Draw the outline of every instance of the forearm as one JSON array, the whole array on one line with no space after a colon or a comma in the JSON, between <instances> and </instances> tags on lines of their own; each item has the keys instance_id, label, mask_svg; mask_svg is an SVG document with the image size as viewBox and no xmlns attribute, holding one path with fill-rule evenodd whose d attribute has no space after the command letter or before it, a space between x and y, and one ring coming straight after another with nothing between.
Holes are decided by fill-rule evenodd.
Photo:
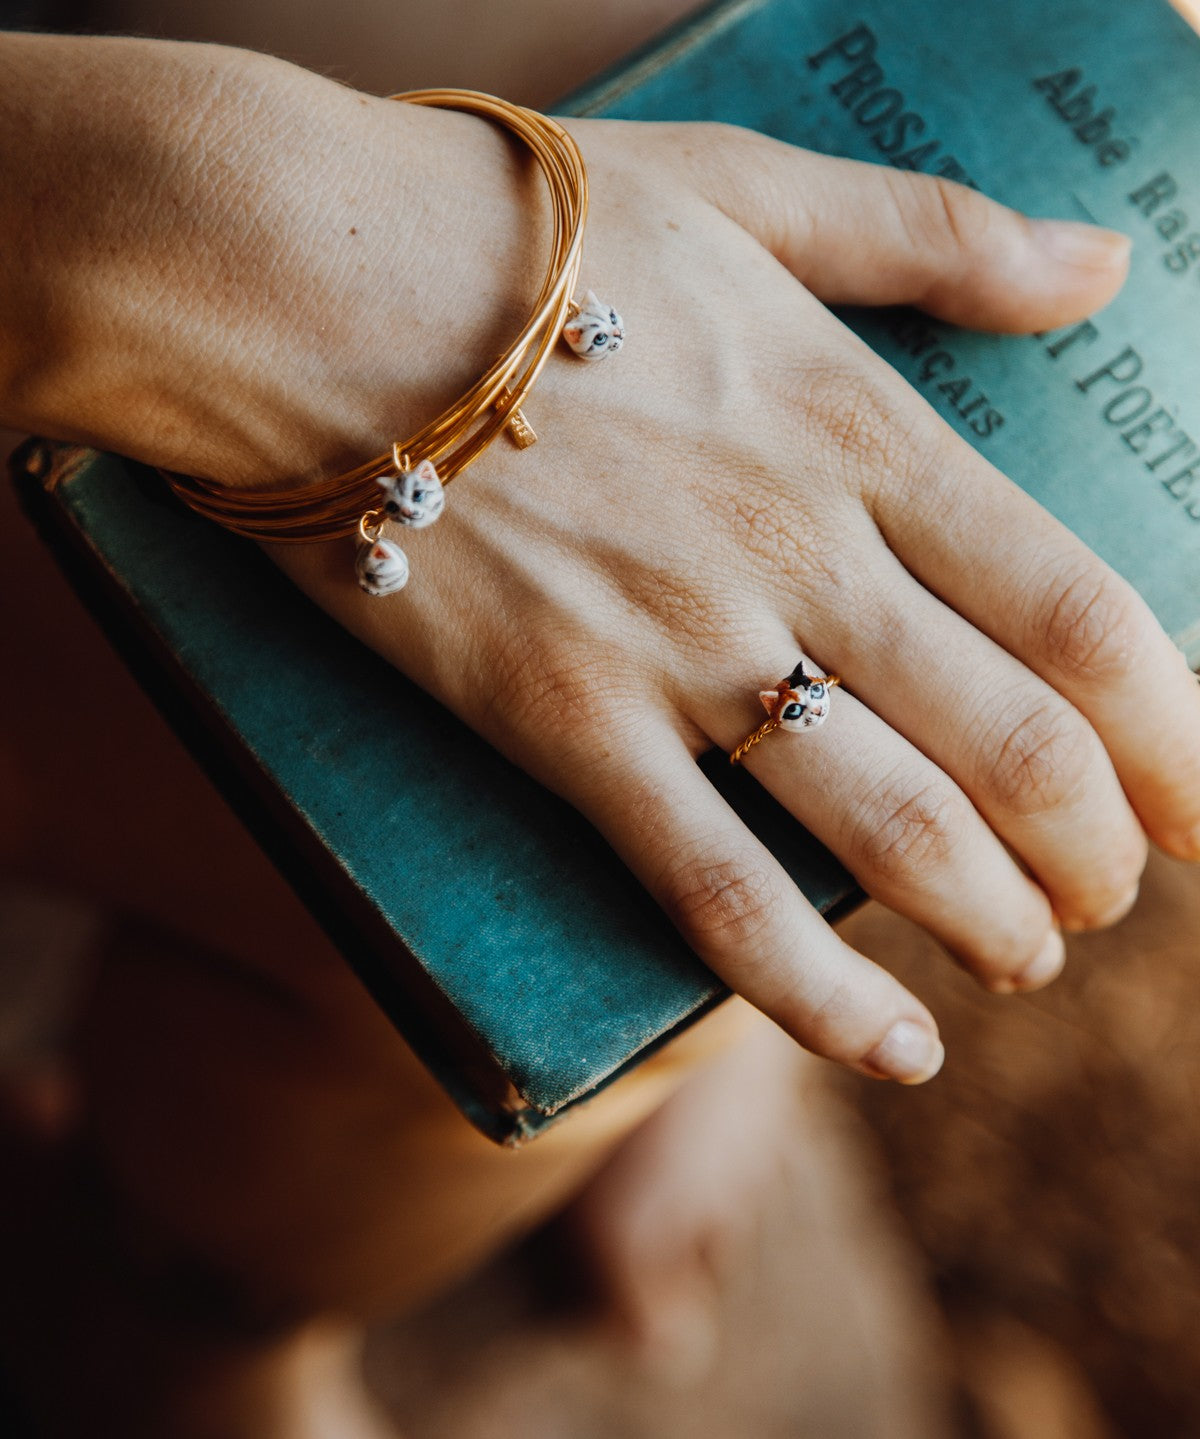
<instances>
[{"instance_id":1,"label":"forearm","mask_svg":"<svg viewBox=\"0 0 1200 1439\"><path fill-rule=\"evenodd\" d=\"M50 418L65 408L59 391L86 350L93 368L103 362L115 390L127 349L129 278L136 265L144 308L162 311L166 297L179 281L165 255L172 226L194 197L203 160L198 143L221 81L213 57L227 52L142 42L7 34L0 41L0 223L6 261L0 266L0 375L5 419L14 424ZM210 155L229 140L233 107L225 105L221 117L223 134L205 147Z\"/></svg>"},{"instance_id":2,"label":"forearm","mask_svg":"<svg viewBox=\"0 0 1200 1439\"><path fill-rule=\"evenodd\" d=\"M0 423L93 442L231 482L255 483L358 462L463 387L504 340L524 300L536 238L536 203L502 139L480 121L373 100L274 59L229 49L150 41L8 35L0 38L0 235L6 236L0 281ZM455 224L471 227L471 244L451 244L447 230ZM196 417L211 417L198 439Z\"/></svg>"}]
</instances>

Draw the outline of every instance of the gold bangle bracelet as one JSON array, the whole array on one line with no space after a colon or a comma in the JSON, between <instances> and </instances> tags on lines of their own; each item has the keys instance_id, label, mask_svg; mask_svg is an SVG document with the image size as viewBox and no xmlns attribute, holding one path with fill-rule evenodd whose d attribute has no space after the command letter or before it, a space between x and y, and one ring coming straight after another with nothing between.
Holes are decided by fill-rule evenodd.
<instances>
[{"instance_id":1,"label":"gold bangle bracelet","mask_svg":"<svg viewBox=\"0 0 1200 1439\"><path fill-rule=\"evenodd\" d=\"M381 484L421 469L441 488L479 457L503 430L522 448L537 439L520 409L564 329L577 353L583 352L571 327L581 308L573 300L579 274L588 204L588 177L578 146L566 130L551 118L491 96L463 89L409 91L389 98L412 104L459 110L492 120L516 135L534 155L549 187L552 211L551 258L528 320L511 345L465 394L429 424L382 455L336 477L286 489L249 491L232 488L207 479L166 473L171 490L190 508L244 537L277 543L301 543L346 537L357 533L368 546L377 542L380 527L399 507L378 508ZM614 352L623 337L619 317L608 309L613 322L608 334L594 339L597 347L608 339ZM371 593L385 592L364 583L360 567L360 583ZM401 518L399 522L423 525L429 521ZM599 304L589 291L588 304Z\"/></svg>"}]
</instances>

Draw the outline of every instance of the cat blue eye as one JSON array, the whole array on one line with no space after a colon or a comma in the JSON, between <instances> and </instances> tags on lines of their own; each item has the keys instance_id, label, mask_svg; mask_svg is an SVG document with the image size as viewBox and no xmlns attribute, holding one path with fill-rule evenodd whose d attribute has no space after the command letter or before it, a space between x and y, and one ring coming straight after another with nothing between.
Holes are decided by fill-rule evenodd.
<instances>
[{"instance_id":1,"label":"cat blue eye","mask_svg":"<svg viewBox=\"0 0 1200 1439\"><path fill-rule=\"evenodd\" d=\"M414 490L412 496L413 503L419 503L424 497L424 492L420 490Z\"/></svg>"},{"instance_id":2,"label":"cat blue eye","mask_svg":"<svg viewBox=\"0 0 1200 1439\"><path fill-rule=\"evenodd\" d=\"M610 311L610 322L615 325L617 322L617 315L615 311Z\"/></svg>"},{"instance_id":3,"label":"cat blue eye","mask_svg":"<svg viewBox=\"0 0 1200 1439\"><path fill-rule=\"evenodd\" d=\"M804 712L804 706L798 703L793 702L788 704L784 709L782 713L782 718L787 719L795 719L800 717Z\"/></svg>"},{"instance_id":4,"label":"cat blue eye","mask_svg":"<svg viewBox=\"0 0 1200 1439\"><path fill-rule=\"evenodd\" d=\"M810 693L811 697L819 699L825 695L825 685L822 683L816 683L810 686Z\"/></svg>"},{"instance_id":5,"label":"cat blue eye","mask_svg":"<svg viewBox=\"0 0 1200 1439\"><path fill-rule=\"evenodd\" d=\"M593 343L594 346L601 346L607 342L608 337L602 333L600 333L594 338Z\"/></svg>"}]
</instances>

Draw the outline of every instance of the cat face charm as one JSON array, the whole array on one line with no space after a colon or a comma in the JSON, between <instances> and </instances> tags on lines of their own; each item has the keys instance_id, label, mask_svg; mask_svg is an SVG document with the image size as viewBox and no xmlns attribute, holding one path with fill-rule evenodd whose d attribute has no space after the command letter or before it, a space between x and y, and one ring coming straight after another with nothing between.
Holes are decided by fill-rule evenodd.
<instances>
[{"instance_id":1,"label":"cat face charm","mask_svg":"<svg viewBox=\"0 0 1200 1439\"><path fill-rule=\"evenodd\" d=\"M389 520L413 528L422 528L432 524L440 517L445 504L444 487L431 460L425 459L413 470L400 469L395 476L382 476L377 481L385 496L383 509Z\"/></svg>"},{"instance_id":2,"label":"cat face charm","mask_svg":"<svg viewBox=\"0 0 1200 1439\"><path fill-rule=\"evenodd\" d=\"M777 689L760 691L760 698L770 718L778 720L781 729L795 732L813 728L823 723L829 715L831 689L838 683L836 677L824 678L804 675L802 663Z\"/></svg>"},{"instance_id":3,"label":"cat face charm","mask_svg":"<svg viewBox=\"0 0 1200 1439\"><path fill-rule=\"evenodd\" d=\"M598 299L594 292L589 290L579 311L563 328L562 335L575 354L586 360L602 359L618 351L623 344L624 334L623 322L615 310Z\"/></svg>"},{"instance_id":4,"label":"cat face charm","mask_svg":"<svg viewBox=\"0 0 1200 1439\"><path fill-rule=\"evenodd\" d=\"M393 593L403 588L409 579L409 567L406 555L400 547L383 538L377 538L372 542L361 545L356 559L356 573L360 587L365 593L374 597L382 597Z\"/></svg>"}]
</instances>

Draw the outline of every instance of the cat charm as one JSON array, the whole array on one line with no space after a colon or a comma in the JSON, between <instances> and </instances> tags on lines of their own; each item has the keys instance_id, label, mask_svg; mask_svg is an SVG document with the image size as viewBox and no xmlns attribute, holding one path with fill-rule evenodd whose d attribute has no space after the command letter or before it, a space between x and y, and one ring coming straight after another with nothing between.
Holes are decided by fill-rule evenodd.
<instances>
[{"instance_id":1,"label":"cat charm","mask_svg":"<svg viewBox=\"0 0 1200 1439\"><path fill-rule=\"evenodd\" d=\"M618 351L623 344L624 334L623 322L615 309L601 302L592 290L588 290L583 304L563 328L562 335L575 354L586 360L601 359Z\"/></svg>"},{"instance_id":2,"label":"cat charm","mask_svg":"<svg viewBox=\"0 0 1200 1439\"><path fill-rule=\"evenodd\" d=\"M431 460L425 459L412 471L398 465L398 474L379 477L377 482L385 495L383 509L387 519L412 528L423 528L435 522L444 510L445 498L443 485Z\"/></svg>"},{"instance_id":3,"label":"cat charm","mask_svg":"<svg viewBox=\"0 0 1200 1439\"><path fill-rule=\"evenodd\" d=\"M802 661L789 677L780 682L778 689L760 691L759 697L770 718L777 720L780 728L791 732L802 731L822 724L828 717L830 705L830 690L840 682L835 675L827 678L805 675Z\"/></svg>"},{"instance_id":4,"label":"cat charm","mask_svg":"<svg viewBox=\"0 0 1200 1439\"><path fill-rule=\"evenodd\" d=\"M367 594L374 597L381 597L392 594L404 587L409 577L409 567L406 555L400 547L385 539L377 537L374 541L360 545L356 563L356 572L360 588Z\"/></svg>"}]
</instances>

